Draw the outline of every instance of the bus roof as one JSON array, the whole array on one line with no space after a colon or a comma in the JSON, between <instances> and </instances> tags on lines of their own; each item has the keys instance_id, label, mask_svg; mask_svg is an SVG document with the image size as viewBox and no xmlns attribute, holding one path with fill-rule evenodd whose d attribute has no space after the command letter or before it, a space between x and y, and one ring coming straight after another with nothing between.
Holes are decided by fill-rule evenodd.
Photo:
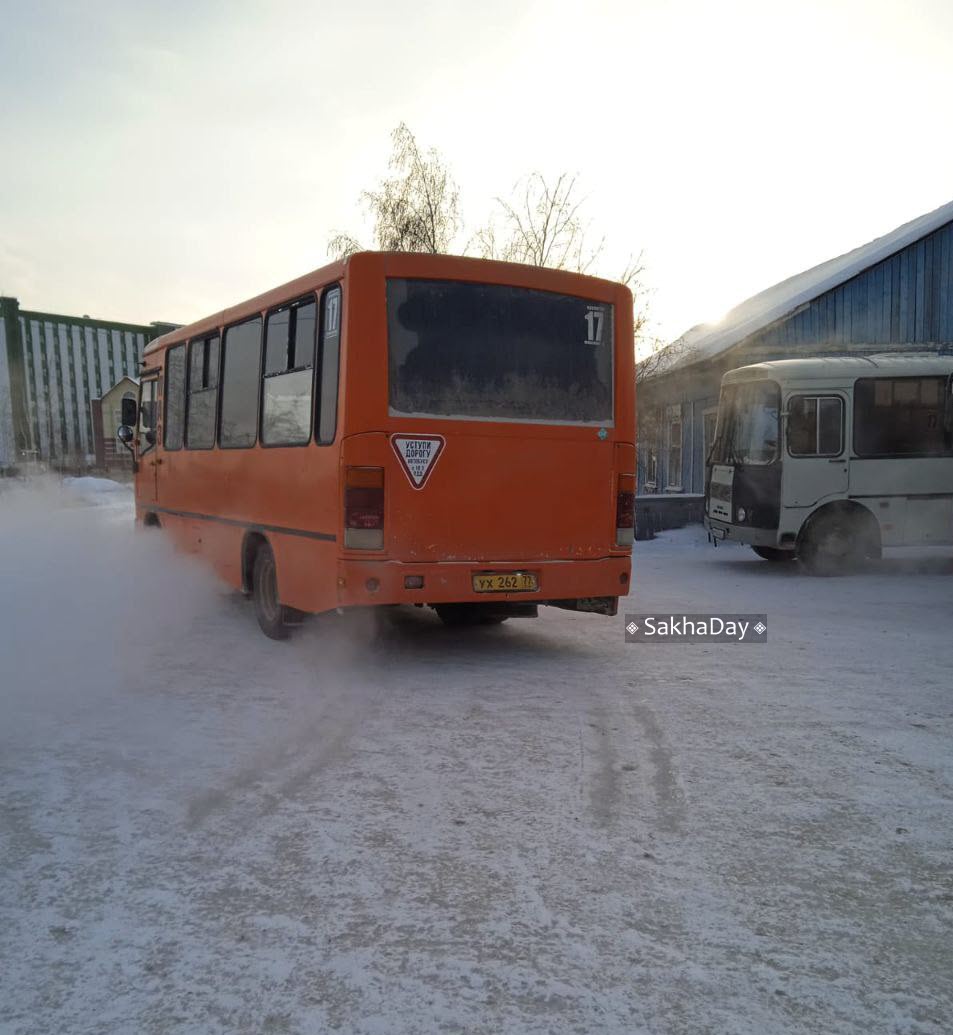
<instances>
[{"instance_id":1,"label":"bus roof","mask_svg":"<svg viewBox=\"0 0 953 1035\"><path fill-rule=\"evenodd\" d=\"M617 283L575 272L460 256L391 252L359 252L342 261L334 262L233 306L174 330L149 342L143 354L144 358L162 351L169 346L241 321L263 311L309 293L341 277L350 262L367 257L399 260L401 267L406 267L406 275L433 278L441 275L452 277L452 273L470 273L463 279L479 279L472 275L478 270L485 272L487 282L509 283L512 279L536 289L569 292L573 285L578 292L580 281L618 289L622 286Z\"/></svg>"},{"instance_id":2,"label":"bus roof","mask_svg":"<svg viewBox=\"0 0 953 1035\"><path fill-rule=\"evenodd\" d=\"M887 376L933 376L953 373L953 353L889 353L867 356L818 357L769 361L744 366L728 371L723 377L722 384L762 379L789 380L821 380L882 375Z\"/></svg>"},{"instance_id":3,"label":"bus roof","mask_svg":"<svg viewBox=\"0 0 953 1035\"><path fill-rule=\"evenodd\" d=\"M346 261L329 264L252 298L184 326L179 327L149 343L143 354L144 358L161 351L170 344L181 342L231 323L239 321L272 306L300 295L305 295L322 285L340 277L346 265Z\"/></svg>"}]
</instances>

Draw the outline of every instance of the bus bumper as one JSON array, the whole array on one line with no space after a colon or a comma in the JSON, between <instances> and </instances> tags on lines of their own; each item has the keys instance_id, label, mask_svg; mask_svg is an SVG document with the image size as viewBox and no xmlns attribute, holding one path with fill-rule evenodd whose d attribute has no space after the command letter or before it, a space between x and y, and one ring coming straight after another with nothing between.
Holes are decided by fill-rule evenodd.
<instances>
[{"instance_id":1,"label":"bus bumper","mask_svg":"<svg viewBox=\"0 0 953 1035\"><path fill-rule=\"evenodd\" d=\"M578 602L577 610L599 610L607 614L605 608L589 606L588 601L626 596L630 589L631 557L627 554L591 560L552 560L517 563L510 561L453 561L418 563L390 560L342 559L338 566L338 599L340 607L405 604L470 603L520 603L541 605L551 603L564 608ZM537 575L537 590L478 592L473 589L473 576L486 574L531 573Z\"/></svg>"},{"instance_id":2,"label":"bus bumper","mask_svg":"<svg viewBox=\"0 0 953 1035\"><path fill-rule=\"evenodd\" d=\"M728 523L711 518L706 515L704 519L704 526L708 531L712 539L718 541L729 540L753 546L778 547L778 531L774 529L762 529Z\"/></svg>"}]
</instances>

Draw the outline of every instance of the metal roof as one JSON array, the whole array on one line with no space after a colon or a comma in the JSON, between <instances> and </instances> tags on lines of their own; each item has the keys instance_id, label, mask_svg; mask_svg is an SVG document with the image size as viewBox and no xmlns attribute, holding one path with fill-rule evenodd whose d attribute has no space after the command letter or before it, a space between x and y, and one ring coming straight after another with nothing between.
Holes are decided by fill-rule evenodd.
<instances>
[{"instance_id":1,"label":"metal roof","mask_svg":"<svg viewBox=\"0 0 953 1035\"><path fill-rule=\"evenodd\" d=\"M698 325L685 332L678 340L679 356L670 369L709 359L725 351L827 292L850 280L899 251L953 221L953 200L937 209L921 216L862 246L785 280L751 297L734 308L719 323Z\"/></svg>"}]
</instances>

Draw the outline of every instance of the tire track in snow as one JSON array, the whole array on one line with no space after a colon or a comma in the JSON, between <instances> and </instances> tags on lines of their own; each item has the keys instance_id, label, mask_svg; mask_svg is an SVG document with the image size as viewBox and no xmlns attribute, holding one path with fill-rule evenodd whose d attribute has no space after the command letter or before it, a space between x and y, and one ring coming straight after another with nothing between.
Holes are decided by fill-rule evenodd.
<instances>
[{"instance_id":1,"label":"tire track in snow","mask_svg":"<svg viewBox=\"0 0 953 1035\"><path fill-rule=\"evenodd\" d=\"M298 796L308 783L324 770L346 756L349 742L360 721L360 711L354 707L349 714L328 711L322 718L310 723L290 739L262 750L220 784L197 793L186 804L185 826L192 832L218 815L227 814L235 822L245 813L258 817L275 812L284 803Z\"/></svg>"},{"instance_id":2,"label":"tire track in snow","mask_svg":"<svg viewBox=\"0 0 953 1035\"><path fill-rule=\"evenodd\" d=\"M278 811L284 803L295 800L320 773L349 757L351 740L365 718L380 709L380 692L365 666L354 660L355 642L348 638L348 623L322 623L290 649L295 652L280 662L280 671L271 675L275 685L286 688L293 726L290 734L279 727L278 733L217 784L192 794L185 807L185 825L191 832L218 816L227 816L237 822L240 815L257 818Z\"/></svg>"},{"instance_id":3,"label":"tire track in snow","mask_svg":"<svg viewBox=\"0 0 953 1035\"><path fill-rule=\"evenodd\" d=\"M630 700L624 692L617 697L615 691L609 690L613 700L594 703L593 710L580 719L580 789L585 791L591 816L599 827L610 827L625 818L626 800L634 794L639 796L638 805L649 807L654 816L653 825L663 834L677 834L683 824L684 796L677 775L672 749L654 711L646 702ZM632 689L637 685L630 680L626 685ZM636 774L636 779L628 778L627 774ZM633 756L632 763L622 760Z\"/></svg>"},{"instance_id":4,"label":"tire track in snow","mask_svg":"<svg viewBox=\"0 0 953 1035\"><path fill-rule=\"evenodd\" d=\"M679 782L673 752L655 713L644 700L639 702L634 701L628 704L629 713L645 736L645 743L648 748L647 760L651 771L650 777L654 795L657 823L660 830L667 834L679 834L682 828L685 797ZM628 685L633 688L634 683Z\"/></svg>"}]
</instances>

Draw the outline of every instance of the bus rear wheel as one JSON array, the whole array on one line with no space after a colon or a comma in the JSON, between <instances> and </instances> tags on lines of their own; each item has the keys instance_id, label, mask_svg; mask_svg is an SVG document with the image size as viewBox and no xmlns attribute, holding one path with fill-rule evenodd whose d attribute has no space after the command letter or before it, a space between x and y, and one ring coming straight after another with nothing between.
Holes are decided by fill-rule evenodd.
<instances>
[{"instance_id":1,"label":"bus rear wheel","mask_svg":"<svg viewBox=\"0 0 953 1035\"><path fill-rule=\"evenodd\" d=\"M289 610L281 605L278 596L276 566L273 551L267 543L262 543L256 552L253 571L253 596L256 615L261 630L271 639L280 640L286 639L290 632L288 622Z\"/></svg>"},{"instance_id":2,"label":"bus rear wheel","mask_svg":"<svg viewBox=\"0 0 953 1035\"><path fill-rule=\"evenodd\" d=\"M760 558L773 562L782 562L793 561L795 558L795 550L786 550L774 547L768 547L755 545L751 547Z\"/></svg>"}]
</instances>

